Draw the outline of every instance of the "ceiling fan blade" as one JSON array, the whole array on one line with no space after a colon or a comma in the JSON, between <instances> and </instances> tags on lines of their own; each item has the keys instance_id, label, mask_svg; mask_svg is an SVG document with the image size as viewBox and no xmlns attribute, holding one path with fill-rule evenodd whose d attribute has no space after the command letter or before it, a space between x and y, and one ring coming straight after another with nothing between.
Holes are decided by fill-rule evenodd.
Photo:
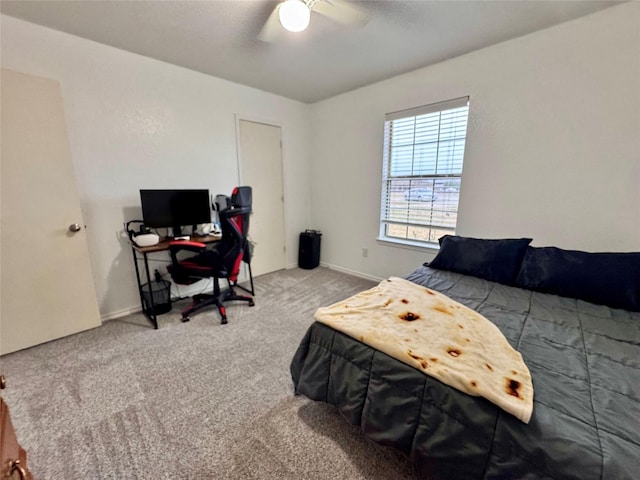
<instances>
[{"instance_id":1,"label":"ceiling fan blade","mask_svg":"<svg viewBox=\"0 0 640 480\"><path fill-rule=\"evenodd\" d=\"M312 7L312 11L319 13L328 17L337 22L348 25L364 26L370 19L370 14L365 10L354 3L343 0L317 0Z\"/></svg>"},{"instance_id":2,"label":"ceiling fan blade","mask_svg":"<svg viewBox=\"0 0 640 480\"><path fill-rule=\"evenodd\" d=\"M278 11L280 7L279 3L273 10L271 14L265 23L258 36L258 39L262 41L267 43L271 43L277 40L277 39L282 33L283 28L281 27L278 15Z\"/></svg>"}]
</instances>

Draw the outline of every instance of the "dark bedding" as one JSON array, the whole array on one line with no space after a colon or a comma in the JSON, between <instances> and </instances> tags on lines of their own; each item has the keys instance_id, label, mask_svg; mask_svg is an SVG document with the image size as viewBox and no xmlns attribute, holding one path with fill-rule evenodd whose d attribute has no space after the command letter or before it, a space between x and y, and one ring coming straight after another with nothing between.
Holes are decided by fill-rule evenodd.
<instances>
[{"instance_id":1,"label":"dark bedding","mask_svg":"<svg viewBox=\"0 0 640 480\"><path fill-rule=\"evenodd\" d=\"M640 477L640 314L569 298L521 289L453 272L421 267L405 278L440 292L477 311L496 324L513 347L521 353L531 372L535 392L533 415L529 424L525 424L483 398L473 397L447 386L417 370L325 325L316 322L309 328L290 364L296 394L335 405L349 422L360 427L367 436L378 443L395 447L412 457L418 474L429 478L452 479L526 478L627 479Z\"/></svg>"}]
</instances>

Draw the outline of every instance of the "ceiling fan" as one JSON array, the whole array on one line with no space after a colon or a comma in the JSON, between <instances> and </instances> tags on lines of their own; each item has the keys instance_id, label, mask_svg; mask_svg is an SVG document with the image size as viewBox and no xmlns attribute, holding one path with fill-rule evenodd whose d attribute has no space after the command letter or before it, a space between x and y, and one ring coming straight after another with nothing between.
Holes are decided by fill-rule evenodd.
<instances>
[{"instance_id":1,"label":"ceiling fan","mask_svg":"<svg viewBox=\"0 0 640 480\"><path fill-rule=\"evenodd\" d=\"M275 41L284 28L292 32L300 32L307 28L310 21L311 11L323 15L339 23L351 26L364 26L369 20L369 14L355 3L344 0L284 0L276 6L263 27L258 37L261 41L268 42Z\"/></svg>"}]
</instances>

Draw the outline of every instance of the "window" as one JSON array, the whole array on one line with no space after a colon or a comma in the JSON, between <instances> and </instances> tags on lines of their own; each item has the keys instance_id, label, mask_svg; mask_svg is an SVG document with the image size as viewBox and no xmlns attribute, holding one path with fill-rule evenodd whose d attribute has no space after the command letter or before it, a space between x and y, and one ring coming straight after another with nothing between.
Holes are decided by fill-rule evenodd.
<instances>
[{"instance_id":1,"label":"window","mask_svg":"<svg viewBox=\"0 0 640 480\"><path fill-rule=\"evenodd\" d=\"M385 116L380 239L412 243L434 244L442 235L455 233L467 127L469 98L466 97L389 114Z\"/></svg>"}]
</instances>

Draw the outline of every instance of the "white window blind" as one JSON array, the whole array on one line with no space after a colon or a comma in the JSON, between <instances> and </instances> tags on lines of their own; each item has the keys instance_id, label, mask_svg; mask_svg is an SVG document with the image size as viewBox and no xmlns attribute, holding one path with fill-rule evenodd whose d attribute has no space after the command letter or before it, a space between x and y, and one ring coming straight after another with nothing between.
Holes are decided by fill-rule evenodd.
<instances>
[{"instance_id":1,"label":"white window blind","mask_svg":"<svg viewBox=\"0 0 640 480\"><path fill-rule=\"evenodd\" d=\"M380 238L415 242L436 243L439 237L448 233L455 233L461 179L462 175L469 105L469 97L465 97L389 114L385 118Z\"/></svg>"}]
</instances>

